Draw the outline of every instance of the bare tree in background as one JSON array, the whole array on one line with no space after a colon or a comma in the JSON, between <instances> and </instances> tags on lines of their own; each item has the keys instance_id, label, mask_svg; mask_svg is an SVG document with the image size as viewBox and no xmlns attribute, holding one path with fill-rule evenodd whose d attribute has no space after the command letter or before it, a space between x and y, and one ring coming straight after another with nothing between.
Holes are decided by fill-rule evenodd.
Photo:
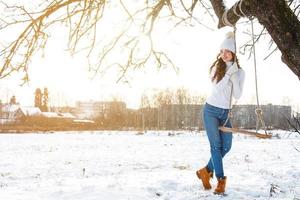
<instances>
[{"instance_id":1,"label":"bare tree in background","mask_svg":"<svg viewBox=\"0 0 300 200\"><path fill-rule=\"evenodd\" d=\"M11 105L16 104L17 104L16 98L14 94L10 99L10 103Z\"/></svg>"},{"instance_id":2,"label":"bare tree in background","mask_svg":"<svg viewBox=\"0 0 300 200\"><path fill-rule=\"evenodd\" d=\"M181 88L177 88L175 92L175 101L176 103L181 105L186 104L191 104L192 100L188 90L182 87Z\"/></svg>"},{"instance_id":3,"label":"bare tree in background","mask_svg":"<svg viewBox=\"0 0 300 200\"><path fill-rule=\"evenodd\" d=\"M43 112L47 112L49 109L48 110L49 98L49 93L48 88L45 87L43 91L42 98L42 110Z\"/></svg>"},{"instance_id":4,"label":"bare tree in background","mask_svg":"<svg viewBox=\"0 0 300 200\"><path fill-rule=\"evenodd\" d=\"M22 1L15 3L8 1L0 1L1 10L0 27L1 32L8 30L12 31L21 30L17 36L10 41L1 43L1 56L0 79L8 76L14 72L24 72L24 82L28 81L29 65L34 53L44 49L54 27L59 24L65 25L69 29L68 48L72 54L81 50L85 51L90 60L90 70L96 73L105 71L111 67L118 67L121 79L129 69L138 69L149 63L156 67L172 66L176 67L168 55L157 47L153 40L153 32L157 23L162 20L173 23L174 27L185 24L192 24L196 22L204 26L201 20L205 14L214 20L216 15L219 20L216 24L220 28L226 26L233 26L242 18L256 18L264 28L260 34L256 36L256 42L262 33L269 33L276 46L274 50L279 50L282 54L282 60L299 79L300 77L300 24L299 20L300 4L298 0L239 0L228 10L223 0L192 0L188 1L176 0L152 0L140 1L134 0L130 1L118 0L114 1L100 0L41 0L32 2ZM110 37L98 38L99 34L104 31L102 24L113 19L119 20L117 24L119 28ZM120 61L109 62L109 57L117 52L123 56Z\"/></svg>"},{"instance_id":5,"label":"bare tree in background","mask_svg":"<svg viewBox=\"0 0 300 200\"><path fill-rule=\"evenodd\" d=\"M42 96L43 96L42 92L40 88L37 88L35 91L34 106L40 108L42 110L43 110L42 101Z\"/></svg>"},{"instance_id":6,"label":"bare tree in background","mask_svg":"<svg viewBox=\"0 0 300 200\"><path fill-rule=\"evenodd\" d=\"M292 130L293 131L299 134L300 134L300 114L298 113L294 113L296 114L293 114L291 118L287 118L286 116L286 121L287 121L289 125Z\"/></svg>"}]
</instances>

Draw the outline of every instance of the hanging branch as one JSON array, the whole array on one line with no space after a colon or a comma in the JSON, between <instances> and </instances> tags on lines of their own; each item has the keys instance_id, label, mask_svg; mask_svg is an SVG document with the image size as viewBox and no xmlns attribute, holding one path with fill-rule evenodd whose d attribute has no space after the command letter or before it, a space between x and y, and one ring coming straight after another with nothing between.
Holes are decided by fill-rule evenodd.
<instances>
[{"instance_id":1,"label":"hanging branch","mask_svg":"<svg viewBox=\"0 0 300 200\"><path fill-rule=\"evenodd\" d=\"M104 4L104 2L97 3L92 1L84 0L84 5L89 4L90 11L87 15L85 7L82 10L80 4L83 2L79 0L69 0L67 1L53 1L44 8L36 12L29 12L24 7L16 6L9 6L1 1L1 4L5 6L7 10L20 11L20 17L26 19L22 20L14 20L10 22L4 21L4 25L0 29L3 30L14 25L22 23L27 23L26 26L16 39L9 44L0 52L0 56L4 58L4 63L1 68L0 73L0 79L6 77L15 71L23 71L25 74L23 79L25 83L29 80L28 75L28 67L33 54L38 51L45 48L49 36L46 32L50 26L57 22L61 22L81 14L80 22L74 29L70 28L70 37L69 42L71 46L75 48L78 40L87 32L91 30L96 25L92 19L91 24L87 25L87 18L93 18L93 12L98 13L99 9L103 8L98 6ZM61 10L67 7L75 5L71 11L62 16L58 17L52 19L52 16Z\"/></svg>"},{"instance_id":2,"label":"hanging branch","mask_svg":"<svg viewBox=\"0 0 300 200\"><path fill-rule=\"evenodd\" d=\"M94 71L95 75L99 72L105 71L100 69L105 65L110 66L103 69L107 70L111 66L117 66L122 73L120 79L125 76L126 72L130 69L137 69L143 67L148 63L154 61L159 69L164 66L170 66L177 70L171 58L164 52L157 50L152 39L152 33L155 23L165 6L171 13L168 17L175 16L175 12L170 1L166 0L158 1L154 6L138 8L132 15L122 0L119 0L119 4L128 17L122 22L124 25L120 32L111 37L106 44L100 47L100 51L96 48L97 34L98 30L97 25L101 24L108 2L104 0L69 0L51 1L45 0L45 3L39 5L39 10L35 12L30 11L24 7L15 5L10 6L2 1L0 3L7 10L14 13L19 13L18 18L16 16L11 19L0 19L2 23L0 29L2 31L18 24L26 24L26 26L15 40L8 44L1 51L0 56L4 61L0 69L0 79L4 78L16 71L18 72L23 71L25 74L23 79L24 83L29 81L28 69L32 58L35 53L44 49L49 38L48 32L52 32L51 28L59 23L64 23L69 27L68 49L72 55L82 51L87 51L87 53L90 71ZM107 64L107 61L116 49L125 49L128 55L128 60L124 63ZM145 51L145 56L137 59L136 55L138 51L139 43L143 42L143 37L147 39L151 45ZM137 28L142 30L139 35L129 35L128 32L133 28ZM89 59L95 55L96 51L100 52L97 56L97 61L93 63ZM145 20L141 22L141 16L146 16Z\"/></svg>"},{"instance_id":3,"label":"hanging branch","mask_svg":"<svg viewBox=\"0 0 300 200\"><path fill-rule=\"evenodd\" d=\"M196 22L205 26L196 16L201 14L202 10L214 19L212 12L205 0L193 0L188 3L182 0L166 0L129 2L122 0L117 1L97 0L42 0L32 8L22 6L22 1L13 5L8 1L0 1L0 5L4 10L0 19L0 31L4 32L16 26L20 32L10 43L0 43L3 47L0 52L1 63L0 68L0 79L7 77L14 72L24 72L24 83L29 80L28 70L31 60L35 53L44 50L54 26L60 23L66 25L69 29L68 48L72 55L81 52L87 52L89 68L96 73L113 66L118 68L122 77L130 70L138 69L150 63L158 67L169 66L176 68L168 54L157 48L152 33L155 29L155 24L160 20L170 19L174 26ZM234 26L240 18L256 18L269 34L281 53L283 62L300 78L300 23L298 19L300 11L299 1L271 0L266 1L248 0L237 1L231 8L227 9L223 0L209 0L215 14L219 20L217 27ZM101 29L102 21L109 18L114 19L110 11L118 9L118 13L123 12L124 18L120 19L119 28L124 28L116 31L103 41L98 35L106 30ZM113 55L118 50L129 57L120 62L115 60ZM145 40L150 44L145 51L143 57L139 57L138 53L140 47ZM96 61L92 62L92 56Z\"/></svg>"}]
</instances>

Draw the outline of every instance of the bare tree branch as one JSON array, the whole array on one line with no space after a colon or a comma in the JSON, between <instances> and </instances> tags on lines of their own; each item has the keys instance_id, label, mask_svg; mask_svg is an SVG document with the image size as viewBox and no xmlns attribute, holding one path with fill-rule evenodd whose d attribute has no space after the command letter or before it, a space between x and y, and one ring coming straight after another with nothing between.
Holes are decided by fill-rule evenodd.
<instances>
[{"instance_id":1,"label":"bare tree branch","mask_svg":"<svg viewBox=\"0 0 300 200\"><path fill-rule=\"evenodd\" d=\"M100 72L111 67L117 67L120 71L120 78L124 77L128 71L138 69L150 63L159 68L167 66L177 69L169 55L158 48L152 34L155 29L155 25L160 20L170 19L175 27L186 24L191 25L194 21L205 27L210 28L196 16L206 14L214 20L214 13L219 20L217 27L234 26L242 18L255 18L264 27L259 34L255 36L256 43L267 31L276 45L276 49L281 50L283 62L300 78L300 25L298 17L300 10L300 2L293 0L270 0L266 1L246 0L239 0L228 10L223 0L192 0L188 2L181 0L167 0L126 2L122 0L117 1L97 0L40 0L33 7L21 2L14 4L0 0L0 6L4 8L0 20L0 31L2 32L14 27L22 28L18 36L8 43L1 43L4 47L0 52L1 63L0 72L0 79L7 77L14 72L24 72L24 83L29 80L28 68L33 55L46 47L52 28L60 23L68 26L68 48L71 54L75 54L81 51L87 53L89 68L96 73ZM108 19L113 21L116 17L109 12L114 10L122 13L117 25L118 29L105 39L99 36L105 31L101 25ZM126 55L128 59L116 60L113 55L117 52ZM142 55L140 50L143 42L149 44ZM251 52L251 45L247 44L243 47ZM212 9L207 3L211 3Z\"/></svg>"}]
</instances>

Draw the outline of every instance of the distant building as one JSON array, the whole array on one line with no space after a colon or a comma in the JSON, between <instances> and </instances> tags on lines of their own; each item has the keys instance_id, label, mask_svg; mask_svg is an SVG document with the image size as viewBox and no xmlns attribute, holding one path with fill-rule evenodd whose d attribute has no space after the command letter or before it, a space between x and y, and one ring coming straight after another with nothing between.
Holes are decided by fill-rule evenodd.
<instances>
[{"instance_id":1,"label":"distant building","mask_svg":"<svg viewBox=\"0 0 300 200\"><path fill-rule=\"evenodd\" d=\"M291 106L276 105L268 104L266 105L262 105L260 106L263 112L263 119L267 128L274 129L288 129L289 127L288 120L292 119L291 118L292 112ZM239 127L249 129L255 129L256 127L256 116L255 111L257 106L255 105L237 105L233 107L233 119L232 124ZM258 128L262 129L261 124L258 124L261 126Z\"/></svg>"},{"instance_id":2,"label":"distant building","mask_svg":"<svg viewBox=\"0 0 300 200\"><path fill-rule=\"evenodd\" d=\"M37 107L22 106L18 104L4 104L1 106L0 119L0 124L9 124L16 123L20 121L22 117L29 116L38 116L42 114L41 110Z\"/></svg>"},{"instance_id":3,"label":"distant building","mask_svg":"<svg viewBox=\"0 0 300 200\"><path fill-rule=\"evenodd\" d=\"M161 106L157 108L142 108L138 110L136 123L137 127L145 129L171 130L185 129L186 130L197 130L202 129L202 123L201 114L203 105L193 104L167 104Z\"/></svg>"},{"instance_id":4,"label":"distant building","mask_svg":"<svg viewBox=\"0 0 300 200\"><path fill-rule=\"evenodd\" d=\"M126 105L124 102L118 101L80 101L76 102L76 114L78 118L83 119L94 119L98 117L106 117L111 113L116 111L121 112L125 112L126 110Z\"/></svg>"},{"instance_id":5,"label":"distant building","mask_svg":"<svg viewBox=\"0 0 300 200\"><path fill-rule=\"evenodd\" d=\"M180 129L191 130L204 129L202 117L203 105L175 104L167 104L161 106L158 108L146 108L140 109L137 113L137 119L136 123L137 127L148 129L171 130L176 130ZM289 125L288 121L291 120L291 116L292 112L291 106L286 106L267 104L269 105L262 105L261 108L263 112L263 118L266 128L273 129L289 129ZM256 105L235 105L232 110L233 114L233 118L231 120L233 126L237 128L254 129L256 128L256 115L255 113ZM258 129L264 129L260 123Z\"/></svg>"},{"instance_id":6,"label":"distant building","mask_svg":"<svg viewBox=\"0 0 300 200\"><path fill-rule=\"evenodd\" d=\"M55 112L42 112L42 116L48 118L59 118L59 115Z\"/></svg>"},{"instance_id":7,"label":"distant building","mask_svg":"<svg viewBox=\"0 0 300 200\"><path fill-rule=\"evenodd\" d=\"M202 122L201 114L202 112L203 105L193 104L168 104L160 107L158 111L158 125L159 129L183 129L196 130L203 127Z\"/></svg>"},{"instance_id":8,"label":"distant building","mask_svg":"<svg viewBox=\"0 0 300 200\"><path fill-rule=\"evenodd\" d=\"M75 119L75 116L70 113L53 112L42 112L42 114L41 115L48 118L58 118L71 119Z\"/></svg>"}]
</instances>

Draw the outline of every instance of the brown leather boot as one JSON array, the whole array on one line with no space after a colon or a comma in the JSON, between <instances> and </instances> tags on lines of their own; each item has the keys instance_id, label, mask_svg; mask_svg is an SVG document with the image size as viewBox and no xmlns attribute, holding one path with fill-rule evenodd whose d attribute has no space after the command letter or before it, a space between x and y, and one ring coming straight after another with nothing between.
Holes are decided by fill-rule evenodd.
<instances>
[{"instance_id":1,"label":"brown leather boot","mask_svg":"<svg viewBox=\"0 0 300 200\"><path fill-rule=\"evenodd\" d=\"M216 189L215 188L214 194L224 194L225 190L227 177L225 175L224 179L218 179L218 183Z\"/></svg>"},{"instance_id":2,"label":"brown leather boot","mask_svg":"<svg viewBox=\"0 0 300 200\"><path fill-rule=\"evenodd\" d=\"M206 167L203 168L197 171L196 172L197 177L202 181L203 186L205 190L207 190L211 189L211 185L209 181L210 179L211 177L212 179L213 173L208 171Z\"/></svg>"}]
</instances>

